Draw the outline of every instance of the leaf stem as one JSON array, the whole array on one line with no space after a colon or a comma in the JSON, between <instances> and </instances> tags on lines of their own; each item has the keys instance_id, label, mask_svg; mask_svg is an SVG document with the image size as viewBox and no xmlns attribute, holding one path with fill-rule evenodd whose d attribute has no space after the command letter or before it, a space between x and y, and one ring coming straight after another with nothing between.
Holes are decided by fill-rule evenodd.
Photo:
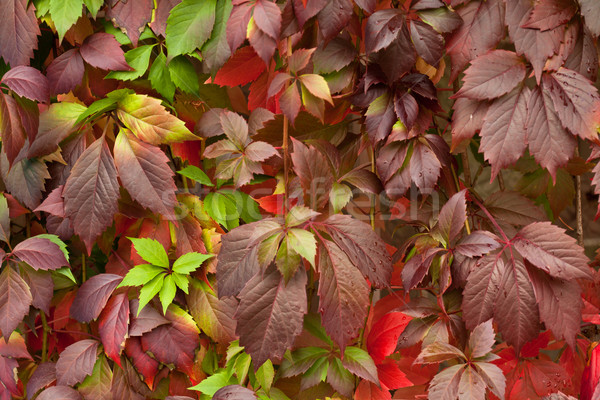
<instances>
[{"instance_id":1,"label":"leaf stem","mask_svg":"<svg viewBox=\"0 0 600 400\"><path fill-rule=\"evenodd\" d=\"M475 197L473 197L473 200L477 205L486 215L490 221L499 232L506 243L509 243L510 241L504 232L495 219L483 204Z\"/></svg>"},{"instance_id":2,"label":"leaf stem","mask_svg":"<svg viewBox=\"0 0 600 400\"><path fill-rule=\"evenodd\" d=\"M46 316L44 311L40 311L40 315L42 323L43 330L42 335L42 362L46 362L47 360L47 349L48 333L50 329L47 322Z\"/></svg>"},{"instance_id":3,"label":"leaf stem","mask_svg":"<svg viewBox=\"0 0 600 400\"><path fill-rule=\"evenodd\" d=\"M376 196L375 194L371 194L370 216L370 220L371 226L373 231L375 231L375 212L376 200ZM371 165L371 171L374 175L376 171L375 168L375 160L374 149L373 144L370 149L369 153Z\"/></svg>"},{"instance_id":4,"label":"leaf stem","mask_svg":"<svg viewBox=\"0 0 600 400\"><path fill-rule=\"evenodd\" d=\"M575 175L576 207L576 223L577 241L580 246L584 247L583 217L582 206L582 186L581 175ZM579 140L575 150L575 156L579 156Z\"/></svg>"},{"instance_id":5,"label":"leaf stem","mask_svg":"<svg viewBox=\"0 0 600 400\"><path fill-rule=\"evenodd\" d=\"M86 258L85 253L82 253L81 258L81 264L82 278L82 282L83 284L86 280Z\"/></svg>"},{"instance_id":6,"label":"leaf stem","mask_svg":"<svg viewBox=\"0 0 600 400\"><path fill-rule=\"evenodd\" d=\"M454 167L455 166L451 164L451 170L455 185L457 192L460 192L461 188L460 187L460 183ZM471 234L470 224L469 223L468 218L466 218L464 223L467 234Z\"/></svg>"},{"instance_id":7,"label":"leaf stem","mask_svg":"<svg viewBox=\"0 0 600 400\"><path fill-rule=\"evenodd\" d=\"M284 195L283 214L286 215L289 209L289 195L288 191L289 175L289 122L287 117L284 113L283 122L283 142L282 147L283 151L284 171ZM292 52L292 42L291 37L287 37L287 56L288 60ZM286 68L286 72L289 73L289 64ZM290 84L286 83L286 87Z\"/></svg>"}]
</instances>

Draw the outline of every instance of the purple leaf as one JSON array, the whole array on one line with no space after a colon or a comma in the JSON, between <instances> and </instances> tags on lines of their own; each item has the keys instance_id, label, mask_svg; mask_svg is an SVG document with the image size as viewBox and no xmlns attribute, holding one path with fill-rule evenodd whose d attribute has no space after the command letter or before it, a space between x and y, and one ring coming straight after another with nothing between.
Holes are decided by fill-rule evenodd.
<instances>
[{"instance_id":1,"label":"purple leaf","mask_svg":"<svg viewBox=\"0 0 600 400\"><path fill-rule=\"evenodd\" d=\"M29 288L26 283L21 277L18 272L13 269L10 265L6 265L0 275L0 329L4 338L8 338L16 328L28 312L32 301L32 296Z\"/></svg>"},{"instance_id":2,"label":"purple leaf","mask_svg":"<svg viewBox=\"0 0 600 400\"><path fill-rule=\"evenodd\" d=\"M214 394L212 398L214 400L253 400L257 399L255 393L251 390L242 386L238 385L228 385L217 390Z\"/></svg>"},{"instance_id":3,"label":"purple leaf","mask_svg":"<svg viewBox=\"0 0 600 400\"><path fill-rule=\"evenodd\" d=\"M47 386L56 380L56 367L55 363L51 362L45 362L39 364L29 379L26 386L27 398L29 400L41 389Z\"/></svg>"},{"instance_id":4,"label":"purple leaf","mask_svg":"<svg viewBox=\"0 0 600 400\"><path fill-rule=\"evenodd\" d=\"M97 318L106 304L113 291L119 284L123 277L118 275L103 273L92 277L82 284L77 293L70 310L70 315L74 318L81 322L89 322Z\"/></svg>"},{"instance_id":5,"label":"purple leaf","mask_svg":"<svg viewBox=\"0 0 600 400\"><path fill-rule=\"evenodd\" d=\"M62 351L56 364L56 370L57 384L70 386L82 382L86 376L91 375L97 358L97 349L100 343L97 340L85 339L76 342L66 348Z\"/></svg>"},{"instance_id":6,"label":"purple leaf","mask_svg":"<svg viewBox=\"0 0 600 400\"><path fill-rule=\"evenodd\" d=\"M21 242L16 246L11 254L17 257L28 264L36 270L55 270L65 266L70 266L62 250L58 245L47 238L33 237Z\"/></svg>"},{"instance_id":7,"label":"purple leaf","mask_svg":"<svg viewBox=\"0 0 600 400\"><path fill-rule=\"evenodd\" d=\"M54 59L47 69L47 76L52 94L58 94L67 93L71 91L82 82L85 70L83 60L78 50L76 49L69 49L58 57Z\"/></svg>"},{"instance_id":8,"label":"purple leaf","mask_svg":"<svg viewBox=\"0 0 600 400\"><path fill-rule=\"evenodd\" d=\"M86 38L80 48L81 56L87 63L95 67L106 70L127 71L132 69L125 60L124 53L119 44L115 39L114 35L102 32L98 32Z\"/></svg>"},{"instance_id":9,"label":"purple leaf","mask_svg":"<svg viewBox=\"0 0 600 400\"><path fill-rule=\"evenodd\" d=\"M50 93L48 79L41 72L34 68L22 65L13 68L3 75L1 82L6 85L17 94L24 97L42 102L49 102L50 98Z\"/></svg>"},{"instance_id":10,"label":"purple leaf","mask_svg":"<svg viewBox=\"0 0 600 400\"><path fill-rule=\"evenodd\" d=\"M34 56L34 50L37 49L37 36L41 34L38 22L35 13L35 6L32 5L28 7L28 0L2 0L0 4L3 14L3 18L0 27L0 55L5 61L13 67L20 65L28 65L30 61Z\"/></svg>"}]
</instances>

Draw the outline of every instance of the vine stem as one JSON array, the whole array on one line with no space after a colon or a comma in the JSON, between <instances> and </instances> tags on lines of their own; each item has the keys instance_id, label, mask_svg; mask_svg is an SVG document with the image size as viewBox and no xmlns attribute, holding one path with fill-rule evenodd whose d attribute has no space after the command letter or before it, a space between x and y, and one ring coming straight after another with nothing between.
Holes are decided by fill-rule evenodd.
<instances>
[{"instance_id":1,"label":"vine stem","mask_svg":"<svg viewBox=\"0 0 600 400\"><path fill-rule=\"evenodd\" d=\"M85 253L82 253L81 258L81 262L82 278L82 282L83 284L86 280L86 258Z\"/></svg>"},{"instance_id":2,"label":"vine stem","mask_svg":"<svg viewBox=\"0 0 600 400\"><path fill-rule=\"evenodd\" d=\"M289 174L289 122L288 117L284 113L283 122L283 142L282 147L283 151L284 171L284 195L283 214L286 215L289 209L289 194L288 192ZM287 53L286 57L289 58L292 53L292 41L291 37L287 37ZM286 71L289 75L289 65L286 65ZM286 82L286 89L288 85Z\"/></svg>"},{"instance_id":3,"label":"vine stem","mask_svg":"<svg viewBox=\"0 0 600 400\"><path fill-rule=\"evenodd\" d=\"M40 311L40 315L42 323L43 330L42 335L42 362L46 362L47 360L47 349L48 333L50 329L47 322L46 316L44 311Z\"/></svg>"},{"instance_id":4,"label":"vine stem","mask_svg":"<svg viewBox=\"0 0 600 400\"><path fill-rule=\"evenodd\" d=\"M583 219L582 204L582 184L581 175L575 175L576 209L576 223L577 241L580 246L584 247ZM579 156L579 140L575 150L575 156Z\"/></svg>"},{"instance_id":5,"label":"vine stem","mask_svg":"<svg viewBox=\"0 0 600 400\"><path fill-rule=\"evenodd\" d=\"M371 193L370 219L371 226L373 231L375 231L375 213L376 199L376 195ZM373 144L370 148L370 153L369 151L371 166L371 171L374 175L376 171L375 166L375 162L374 149Z\"/></svg>"}]
</instances>

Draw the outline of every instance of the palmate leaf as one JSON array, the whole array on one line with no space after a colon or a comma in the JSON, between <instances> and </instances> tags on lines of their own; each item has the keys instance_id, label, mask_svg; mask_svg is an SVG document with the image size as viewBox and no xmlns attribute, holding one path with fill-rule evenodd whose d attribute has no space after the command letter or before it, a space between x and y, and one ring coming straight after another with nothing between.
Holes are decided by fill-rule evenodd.
<instances>
[{"instance_id":1,"label":"palmate leaf","mask_svg":"<svg viewBox=\"0 0 600 400\"><path fill-rule=\"evenodd\" d=\"M128 272L121 282L118 287L131 286L140 286L144 285L156 277L158 274L167 272L165 268L150 264L142 264L136 266L130 270Z\"/></svg>"},{"instance_id":2,"label":"palmate leaf","mask_svg":"<svg viewBox=\"0 0 600 400\"><path fill-rule=\"evenodd\" d=\"M97 349L100 343L97 340L85 339L76 342L66 348L62 351L56 364L56 376L58 385L73 385L83 381L85 377L92 374L97 357Z\"/></svg>"},{"instance_id":3,"label":"palmate leaf","mask_svg":"<svg viewBox=\"0 0 600 400\"><path fill-rule=\"evenodd\" d=\"M37 69L27 66L17 66L10 69L7 73L2 76L1 82L20 96L41 102L48 102L50 96L48 79Z\"/></svg>"},{"instance_id":4,"label":"palmate leaf","mask_svg":"<svg viewBox=\"0 0 600 400\"><path fill-rule=\"evenodd\" d=\"M68 260L60 246L48 238L42 237L31 237L19 243L13 250L11 254L28 264L36 270L55 270L64 266L69 266ZM65 246L56 236L53 240L57 240Z\"/></svg>"},{"instance_id":5,"label":"palmate leaf","mask_svg":"<svg viewBox=\"0 0 600 400\"><path fill-rule=\"evenodd\" d=\"M370 16L365 29L365 48L367 53L374 53L389 46L393 41L402 27L404 26L405 18L403 14L400 10L392 9L380 10Z\"/></svg>"},{"instance_id":6,"label":"palmate leaf","mask_svg":"<svg viewBox=\"0 0 600 400\"><path fill-rule=\"evenodd\" d=\"M258 274L250 279L239 295L240 303L235 315L237 322L236 332L240 337L240 345L244 346L247 353L251 355L256 370L268 359L281 359L287 349L291 347L296 337L302 330L302 323L304 315L307 311L306 292L306 286L307 277L304 269L299 269L287 284L277 269L271 266L262 277Z\"/></svg>"},{"instance_id":7,"label":"palmate leaf","mask_svg":"<svg viewBox=\"0 0 600 400\"><path fill-rule=\"evenodd\" d=\"M127 63L130 68L123 70L111 70L106 76L107 79L132 80L136 79L144 75L149 66L149 62L152 50L155 45L145 45L137 47L127 52L124 56Z\"/></svg>"},{"instance_id":8,"label":"palmate leaf","mask_svg":"<svg viewBox=\"0 0 600 400\"><path fill-rule=\"evenodd\" d=\"M81 56L77 49L70 49L54 59L47 69L47 74L49 89L52 94L58 94L67 93L73 90L76 86L82 82L85 71L85 67ZM54 103L57 104L64 104L62 103Z\"/></svg>"},{"instance_id":9,"label":"palmate leaf","mask_svg":"<svg viewBox=\"0 0 600 400\"><path fill-rule=\"evenodd\" d=\"M165 268L169 268L169 259L164 247L160 242L155 239L143 238L129 238L133 244L133 246L139 256L153 265Z\"/></svg>"},{"instance_id":10,"label":"palmate leaf","mask_svg":"<svg viewBox=\"0 0 600 400\"><path fill-rule=\"evenodd\" d=\"M104 273L96 275L87 280L79 289L73 302L70 309L70 315L74 318L81 322L89 322L97 318L106 304L113 291L122 279L121 275L109 274Z\"/></svg>"},{"instance_id":11,"label":"palmate leaf","mask_svg":"<svg viewBox=\"0 0 600 400\"><path fill-rule=\"evenodd\" d=\"M21 277L18 272L9 265L5 265L0 275L0 329L5 339L12 333L28 311L32 301L32 296L29 288L27 284Z\"/></svg>"},{"instance_id":12,"label":"palmate leaf","mask_svg":"<svg viewBox=\"0 0 600 400\"><path fill-rule=\"evenodd\" d=\"M137 313L138 317L141 311L162 289L165 278L165 274L159 274L143 286L140 290L138 309Z\"/></svg>"},{"instance_id":13,"label":"palmate leaf","mask_svg":"<svg viewBox=\"0 0 600 400\"><path fill-rule=\"evenodd\" d=\"M159 299L163 308L163 314L166 314L167 308L172 302L175 297L177 289L173 276L174 274L167 274L164 278L159 294Z\"/></svg>"},{"instance_id":14,"label":"palmate leaf","mask_svg":"<svg viewBox=\"0 0 600 400\"><path fill-rule=\"evenodd\" d=\"M68 0L64 1L60 0L50 0L50 8L49 10L53 21L59 36L59 41L61 41L69 28L76 23L77 19L82 15L83 7L83 0Z\"/></svg>"},{"instance_id":15,"label":"palmate leaf","mask_svg":"<svg viewBox=\"0 0 600 400\"><path fill-rule=\"evenodd\" d=\"M0 41L3 45L0 48L0 56L13 67L20 65L29 65L30 59L34 58L34 52L37 48L37 36L41 34L35 13L35 6L29 4L28 0L2 0L0 6L4 12L3 22L0 26Z\"/></svg>"},{"instance_id":16,"label":"palmate leaf","mask_svg":"<svg viewBox=\"0 0 600 400\"><path fill-rule=\"evenodd\" d=\"M107 7L106 14L107 20L109 19L115 21L115 25L121 28L127 35L134 47L138 47L138 40L147 23L151 21L152 17L153 4L152 0L140 0L133 2L116 2L112 3L112 7Z\"/></svg>"},{"instance_id":17,"label":"palmate leaf","mask_svg":"<svg viewBox=\"0 0 600 400\"><path fill-rule=\"evenodd\" d=\"M170 59L178 55L191 53L202 46L209 38L212 31L215 20L216 4L216 0L184 0L172 9L167 20L166 31L166 44Z\"/></svg>"},{"instance_id":18,"label":"palmate leaf","mask_svg":"<svg viewBox=\"0 0 600 400\"><path fill-rule=\"evenodd\" d=\"M190 252L183 255L176 260L173 264L173 271L180 274L187 275L194 271L201 266L202 263L208 259L214 256L211 254L202 254L194 252Z\"/></svg>"},{"instance_id":19,"label":"palmate leaf","mask_svg":"<svg viewBox=\"0 0 600 400\"><path fill-rule=\"evenodd\" d=\"M101 355L97 360L91 375L85 378L83 382L78 387L78 391L86 398L92 398L100 400L109 400L112 395L111 391L113 372L105 356Z\"/></svg>"},{"instance_id":20,"label":"palmate leaf","mask_svg":"<svg viewBox=\"0 0 600 400\"><path fill-rule=\"evenodd\" d=\"M85 39L80 49L81 56L89 65L106 70L127 71L132 69L125 59L123 51L113 35L103 32L98 32Z\"/></svg>"},{"instance_id":21,"label":"palmate leaf","mask_svg":"<svg viewBox=\"0 0 600 400\"><path fill-rule=\"evenodd\" d=\"M228 343L236 338L235 334L236 322L233 318L237 305L237 301L232 298L228 298L218 299L212 289L204 282L193 278L191 281L190 293L186 298L191 314L203 332L207 334L210 338L219 343Z\"/></svg>"},{"instance_id":22,"label":"palmate leaf","mask_svg":"<svg viewBox=\"0 0 600 400\"><path fill-rule=\"evenodd\" d=\"M99 332L101 341L107 356L121 367L120 355L124 347L125 340L128 335L130 316L129 300L126 293L121 293L112 297L107 303L99 318Z\"/></svg>"}]
</instances>

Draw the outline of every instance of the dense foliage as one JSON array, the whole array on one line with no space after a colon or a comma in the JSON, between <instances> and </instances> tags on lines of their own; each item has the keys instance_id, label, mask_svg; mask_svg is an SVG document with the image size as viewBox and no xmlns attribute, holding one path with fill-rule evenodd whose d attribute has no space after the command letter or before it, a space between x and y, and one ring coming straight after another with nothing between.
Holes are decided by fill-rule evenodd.
<instances>
[{"instance_id":1,"label":"dense foliage","mask_svg":"<svg viewBox=\"0 0 600 400\"><path fill-rule=\"evenodd\" d=\"M598 241L584 239L584 222L594 224L584 207L585 192L600 194L600 96L597 89L600 1L583 0L0 0L0 171L2 192L0 196L0 399L313 399L475 399L600 398L600 347L595 347L600 323L600 259L592 259Z\"/></svg>"}]
</instances>

